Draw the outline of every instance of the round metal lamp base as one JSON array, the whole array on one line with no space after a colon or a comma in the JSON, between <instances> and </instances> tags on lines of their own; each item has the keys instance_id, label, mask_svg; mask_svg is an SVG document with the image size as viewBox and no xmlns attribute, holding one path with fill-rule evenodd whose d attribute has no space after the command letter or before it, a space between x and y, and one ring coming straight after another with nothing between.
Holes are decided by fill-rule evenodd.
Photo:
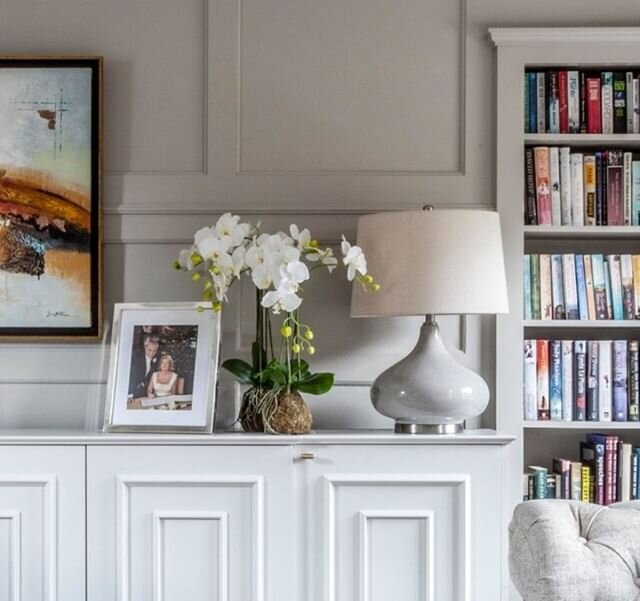
<instances>
[{"instance_id":1,"label":"round metal lamp base","mask_svg":"<svg viewBox=\"0 0 640 601\"><path fill-rule=\"evenodd\" d=\"M404 423L396 422L395 427L395 432L405 434L456 434L464 431L464 427L462 422L456 423L434 424Z\"/></svg>"}]
</instances>

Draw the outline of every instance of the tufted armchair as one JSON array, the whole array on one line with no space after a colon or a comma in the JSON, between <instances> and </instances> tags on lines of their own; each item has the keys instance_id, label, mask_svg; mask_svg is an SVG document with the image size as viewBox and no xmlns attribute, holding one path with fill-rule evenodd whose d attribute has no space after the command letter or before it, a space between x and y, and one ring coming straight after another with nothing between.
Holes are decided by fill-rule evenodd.
<instances>
[{"instance_id":1,"label":"tufted armchair","mask_svg":"<svg viewBox=\"0 0 640 601\"><path fill-rule=\"evenodd\" d=\"M509 528L510 542L509 561L511 578L525 601L640 601L640 501L620 503L606 507L576 501L560 500L537 500L523 503L516 507Z\"/></svg>"}]
</instances>

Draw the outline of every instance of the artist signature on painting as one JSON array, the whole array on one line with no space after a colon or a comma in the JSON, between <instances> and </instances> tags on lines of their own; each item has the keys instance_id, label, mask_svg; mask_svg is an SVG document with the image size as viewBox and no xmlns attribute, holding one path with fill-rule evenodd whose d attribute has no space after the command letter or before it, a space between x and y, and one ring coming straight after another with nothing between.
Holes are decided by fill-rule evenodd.
<instances>
[{"instance_id":1,"label":"artist signature on painting","mask_svg":"<svg viewBox=\"0 0 640 601\"><path fill-rule=\"evenodd\" d=\"M46 316L47 318L52 317L69 317L71 316L67 313L63 311L59 311L51 312L53 311L48 311Z\"/></svg>"}]
</instances>

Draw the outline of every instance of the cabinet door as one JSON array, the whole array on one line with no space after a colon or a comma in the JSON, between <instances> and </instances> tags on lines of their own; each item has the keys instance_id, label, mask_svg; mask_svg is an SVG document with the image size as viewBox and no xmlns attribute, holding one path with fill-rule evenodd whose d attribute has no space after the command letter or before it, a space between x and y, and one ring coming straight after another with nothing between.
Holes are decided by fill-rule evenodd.
<instances>
[{"instance_id":1,"label":"cabinet door","mask_svg":"<svg viewBox=\"0 0 640 601\"><path fill-rule=\"evenodd\" d=\"M353 446L305 446L301 452L313 453L314 458L300 463L310 490L306 503L306 539L314 541L305 560L307 580L299 592L300 597L310 601L386 601L393 598L408 601L483 601L500 599L503 521L501 516L503 479L501 447L452 445L422 446L413 445ZM298 542L304 550L304 540Z\"/></svg>"},{"instance_id":2,"label":"cabinet door","mask_svg":"<svg viewBox=\"0 0 640 601\"><path fill-rule=\"evenodd\" d=\"M0 599L10 601L80 601L85 599L85 536L84 447L14 447L2 446L0 453Z\"/></svg>"},{"instance_id":3,"label":"cabinet door","mask_svg":"<svg viewBox=\"0 0 640 601\"><path fill-rule=\"evenodd\" d=\"M88 448L88 599L93 601L289 601L295 582L289 563L294 542L289 520L293 514L292 485L292 452L290 447L154 446Z\"/></svg>"}]
</instances>

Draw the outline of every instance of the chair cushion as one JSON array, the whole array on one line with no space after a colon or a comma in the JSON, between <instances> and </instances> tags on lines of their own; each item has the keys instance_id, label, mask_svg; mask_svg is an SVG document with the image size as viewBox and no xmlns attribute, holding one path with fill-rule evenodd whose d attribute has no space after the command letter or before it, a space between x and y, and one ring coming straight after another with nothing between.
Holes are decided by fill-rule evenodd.
<instances>
[{"instance_id":1,"label":"chair cushion","mask_svg":"<svg viewBox=\"0 0 640 601\"><path fill-rule=\"evenodd\" d=\"M509 563L512 580L525 601L640 601L640 501L614 504L608 507L569 500L534 500L516 506L509 529L510 539Z\"/></svg>"}]
</instances>

